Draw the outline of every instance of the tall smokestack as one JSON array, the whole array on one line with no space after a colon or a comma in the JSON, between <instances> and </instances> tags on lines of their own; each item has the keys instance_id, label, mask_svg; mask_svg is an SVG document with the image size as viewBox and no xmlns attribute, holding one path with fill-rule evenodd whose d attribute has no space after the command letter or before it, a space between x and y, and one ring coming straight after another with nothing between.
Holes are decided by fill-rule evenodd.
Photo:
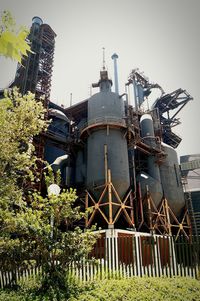
<instances>
[{"instance_id":1,"label":"tall smokestack","mask_svg":"<svg viewBox=\"0 0 200 301\"><path fill-rule=\"evenodd\" d=\"M117 64L117 60L118 56L115 52L111 57L113 59L114 63L114 75L115 89L115 93L118 94L119 94L118 79L118 75Z\"/></svg>"}]
</instances>

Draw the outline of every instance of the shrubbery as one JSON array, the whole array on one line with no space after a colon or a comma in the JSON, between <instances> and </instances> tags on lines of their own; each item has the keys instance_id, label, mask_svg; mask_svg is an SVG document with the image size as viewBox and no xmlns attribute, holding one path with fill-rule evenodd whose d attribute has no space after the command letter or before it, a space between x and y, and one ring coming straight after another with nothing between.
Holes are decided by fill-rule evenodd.
<instances>
[{"instance_id":1,"label":"shrubbery","mask_svg":"<svg viewBox=\"0 0 200 301\"><path fill-rule=\"evenodd\" d=\"M159 301L163 300L168 301L187 301L196 301L200 300L200 282L197 280L189 278L183 278L179 277L173 278L135 278L130 279L112 280L107 280L96 282L89 286L81 293L76 297L72 297L68 300L73 301L139 301Z\"/></svg>"},{"instance_id":2,"label":"shrubbery","mask_svg":"<svg viewBox=\"0 0 200 301\"><path fill-rule=\"evenodd\" d=\"M16 291L0 291L0 301L58 301L56 300L65 301L139 301L199 301L200 299L200 281L190 278L183 277L165 278L135 278L130 279L108 280L96 281L84 284L78 284L72 281L70 291L67 292L72 296L67 296L65 291L56 292L55 290L51 289L47 292L45 294L40 291L38 282L27 282L22 285L21 288Z\"/></svg>"}]
</instances>

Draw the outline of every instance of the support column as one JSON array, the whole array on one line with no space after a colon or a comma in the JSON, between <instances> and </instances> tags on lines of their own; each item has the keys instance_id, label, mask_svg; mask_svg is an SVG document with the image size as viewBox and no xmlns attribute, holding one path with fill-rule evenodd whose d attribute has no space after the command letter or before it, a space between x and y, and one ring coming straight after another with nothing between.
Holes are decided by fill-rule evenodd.
<instances>
[{"instance_id":1,"label":"support column","mask_svg":"<svg viewBox=\"0 0 200 301\"><path fill-rule=\"evenodd\" d=\"M109 225L112 225L113 223L112 208L112 188L111 175L111 171L112 170L108 169L108 194L109 210Z\"/></svg>"},{"instance_id":2,"label":"support column","mask_svg":"<svg viewBox=\"0 0 200 301\"><path fill-rule=\"evenodd\" d=\"M170 219L169 210L168 202L166 198L164 198L164 203L165 213L167 221L167 225L168 233L171 237L172 234L171 227L171 223Z\"/></svg>"}]
</instances>

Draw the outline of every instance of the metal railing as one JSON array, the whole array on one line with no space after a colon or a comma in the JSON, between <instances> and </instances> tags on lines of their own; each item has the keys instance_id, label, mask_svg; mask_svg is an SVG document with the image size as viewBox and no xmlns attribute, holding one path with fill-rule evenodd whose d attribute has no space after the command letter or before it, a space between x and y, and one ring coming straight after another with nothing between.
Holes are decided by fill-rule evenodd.
<instances>
[{"instance_id":1,"label":"metal railing","mask_svg":"<svg viewBox=\"0 0 200 301\"><path fill-rule=\"evenodd\" d=\"M100 117L92 119L82 125L81 124L80 131L81 131L85 129L86 128L87 128L92 125L105 124L105 125L108 124L114 124L119 125L126 126L126 122L123 118L119 118L111 116L107 116L105 117Z\"/></svg>"}]
</instances>

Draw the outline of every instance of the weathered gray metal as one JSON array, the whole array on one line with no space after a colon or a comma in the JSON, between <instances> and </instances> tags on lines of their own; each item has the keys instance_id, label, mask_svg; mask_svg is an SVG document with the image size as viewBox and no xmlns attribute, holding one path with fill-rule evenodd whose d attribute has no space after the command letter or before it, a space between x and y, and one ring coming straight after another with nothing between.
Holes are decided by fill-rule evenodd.
<instances>
[{"instance_id":1,"label":"weathered gray metal","mask_svg":"<svg viewBox=\"0 0 200 301\"><path fill-rule=\"evenodd\" d=\"M163 150L167 155L160 167L161 183L162 181L163 191L165 196L168 201L170 207L174 213L177 217L180 216L182 210L185 204L183 189L181 181L181 177L180 172L178 160L177 153L172 147L166 144L162 143L162 146Z\"/></svg>"},{"instance_id":2,"label":"weathered gray metal","mask_svg":"<svg viewBox=\"0 0 200 301\"><path fill-rule=\"evenodd\" d=\"M141 185L142 195L144 196L148 189L149 193L150 192L156 206L160 203L163 193L162 194L162 189L159 166L156 161L156 157L153 155L149 155L147 159L148 171L148 173L143 172L138 175L137 179L140 183ZM157 145L154 132L154 127L152 118L150 114L145 114L141 117L140 121L141 131L141 135L144 143L148 145L153 148L157 148Z\"/></svg>"},{"instance_id":3,"label":"weathered gray metal","mask_svg":"<svg viewBox=\"0 0 200 301\"><path fill-rule=\"evenodd\" d=\"M141 129L141 135L144 143L148 145L153 148L156 148L157 146L154 130L154 127L152 118L150 114L145 114L141 117L140 121ZM148 157L148 174L153 178L160 182L161 182L160 176L160 172L158 164L157 165L155 156L151 155L149 156Z\"/></svg>"},{"instance_id":4,"label":"weathered gray metal","mask_svg":"<svg viewBox=\"0 0 200 301\"><path fill-rule=\"evenodd\" d=\"M75 177L75 181L78 185L81 184L85 184L86 172L86 163L85 154L85 150L86 149L82 150L83 149L79 150L76 156L76 162Z\"/></svg>"},{"instance_id":5,"label":"weathered gray metal","mask_svg":"<svg viewBox=\"0 0 200 301\"><path fill-rule=\"evenodd\" d=\"M100 92L92 96L88 101L88 123L91 127L92 123L94 126L91 130L87 142L87 188L95 194L98 198L99 194L97 187L102 185L106 182L105 167L105 156L104 152L105 148L104 146L107 145L107 157L108 167L111 171L112 178L112 182L121 198L123 198L130 185L129 170L128 159L127 142L124 133L125 122L124 119L124 101L117 95L111 91L111 82L106 79L104 80L101 75L101 79L99 83L100 88Z\"/></svg>"}]
</instances>

